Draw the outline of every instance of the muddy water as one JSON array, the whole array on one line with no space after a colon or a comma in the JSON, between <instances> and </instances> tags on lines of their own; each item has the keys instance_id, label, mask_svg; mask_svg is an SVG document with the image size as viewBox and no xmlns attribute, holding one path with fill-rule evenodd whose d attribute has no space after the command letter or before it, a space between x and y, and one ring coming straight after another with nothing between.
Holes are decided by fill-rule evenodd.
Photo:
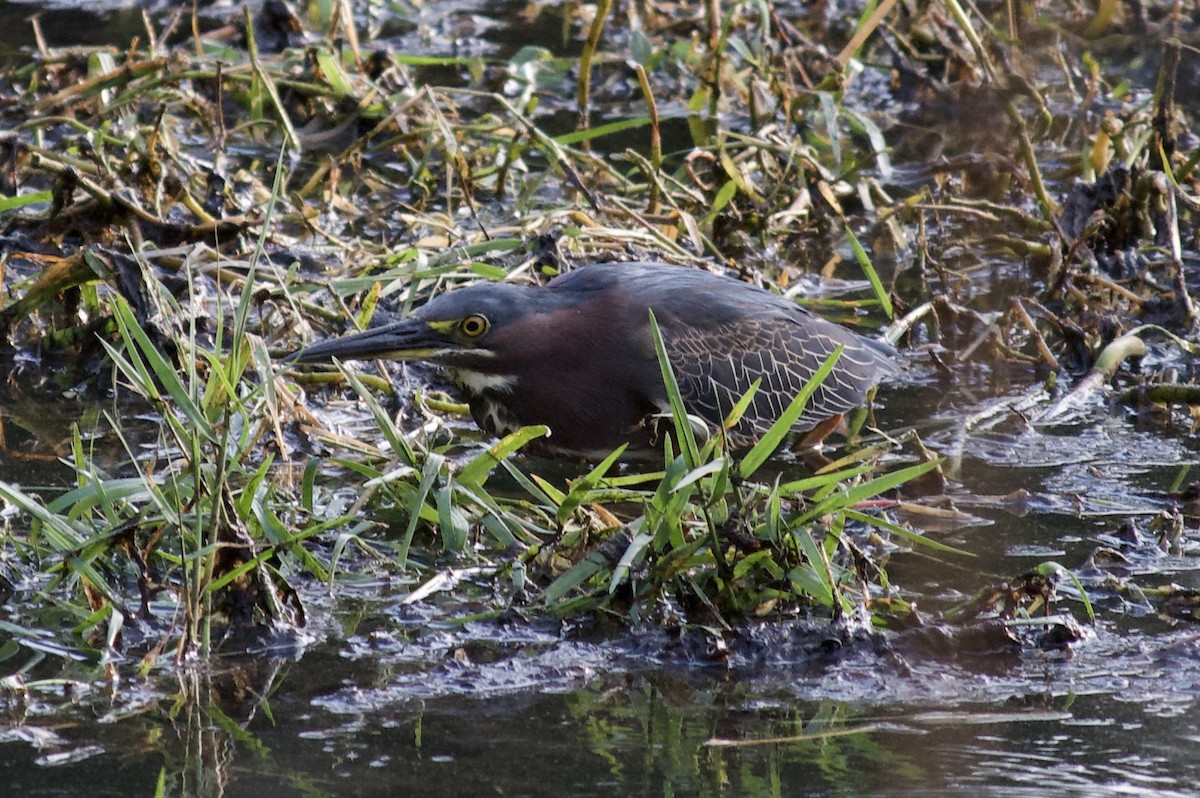
<instances>
[{"instance_id":1,"label":"muddy water","mask_svg":"<svg viewBox=\"0 0 1200 798\"><path fill-rule=\"evenodd\" d=\"M980 588L1053 560L1078 571L1097 604L1099 622L1068 650L1013 645L998 633L967 636L940 627L848 639L835 650L814 645L811 627L748 629L745 644L717 663L700 646L650 634L633 639L546 621L461 622L476 609L471 573L454 588L412 607L401 601L414 585L384 571L368 571L328 596L318 585L305 588L312 623L294 645L150 680L111 680L96 662L59 655L52 639L20 639L46 659L26 663L25 680L43 683L23 699L0 692L0 795L150 795L164 773L167 795L842 795L1192 795L1199 780L1200 631L1157 615L1146 600L1105 590L1106 572L1083 567L1097 547L1121 552L1123 573L1141 575L1140 584L1198 586L1196 550L1185 538L1174 547L1157 545L1150 521L1171 504L1166 495L1194 478L1197 441L1186 429L1139 426L1102 405L1057 428L1015 423L985 433L965 433L960 420L992 401L1017 401L1030 383L941 386L918 351L905 377L885 389L879 421L883 428L918 427L928 444L950 457L956 504L975 520L931 535L976 555L968 560L919 552L892 557L888 574L921 607L944 612ZM98 16L59 2L47 5L40 19L50 45L109 41L122 46L141 31L140 13L120 4ZM0 48L29 47L33 41L24 20L39 4L0 2ZM0 478L61 485L63 473L2 461ZM498 23L483 26L480 39L499 52L511 47ZM0 605L0 623L26 617L7 598ZM10 643L23 627L0 625L0 645ZM52 610L37 621L52 627Z\"/></svg>"},{"instance_id":2,"label":"muddy water","mask_svg":"<svg viewBox=\"0 0 1200 798\"><path fill-rule=\"evenodd\" d=\"M772 629L760 640L771 649L735 652L728 666L691 661L667 639L606 641L550 624L469 624L458 628L430 622L463 612L461 605L414 609L400 606L398 585L362 584L359 602L343 592L334 613L317 621L320 638L293 652L219 664L217 673L180 673L177 683L104 685L91 664L79 665L80 695L65 707L59 691L8 708L0 758L12 795L73 794L86 781L90 795L148 795L161 768L170 774L171 794L504 795L1018 795L1191 794L1200 770L1193 755L1199 729L1194 708L1200 685L1200 642L1191 627L1168 630L1155 618L1124 617L1104 622L1071 653L1012 651L929 638L902 640L884 650L864 642L827 656L791 652L788 630ZM1028 538L1026 522L999 516L987 536L1013 545ZM898 565L896 576L919 587L923 568ZM1008 569L1021 558L986 554L980 559ZM933 587L951 580L925 570Z\"/></svg>"}]
</instances>

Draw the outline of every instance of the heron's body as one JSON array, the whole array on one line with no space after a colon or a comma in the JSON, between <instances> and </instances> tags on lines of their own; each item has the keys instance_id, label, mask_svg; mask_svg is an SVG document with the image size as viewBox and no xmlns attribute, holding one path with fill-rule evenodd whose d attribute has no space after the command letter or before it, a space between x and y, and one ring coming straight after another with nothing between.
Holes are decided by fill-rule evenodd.
<instances>
[{"instance_id":1,"label":"heron's body","mask_svg":"<svg viewBox=\"0 0 1200 798\"><path fill-rule=\"evenodd\" d=\"M669 408L647 319L653 310L687 410L718 430L734 404L761 378L761 383L741 421L726 433L734 449L750 445L762 435L838 346L845 346L832 373L816 391L795 428L806 431L863 403L870 388L895 370L892 348L814 315L787 299L739 281L698 270L648 263L610 263L580 267L539 287L502 283L479 284L440 295L401 322L310 347L297 354L300 360L377 357L429 361L442 365L463 392L478 426L498 436L527 425L546 424L550 429L549 449L564 452L601 455L627 442L634 451L659 448L662 416Z\"/></svg>"}]
</instances>

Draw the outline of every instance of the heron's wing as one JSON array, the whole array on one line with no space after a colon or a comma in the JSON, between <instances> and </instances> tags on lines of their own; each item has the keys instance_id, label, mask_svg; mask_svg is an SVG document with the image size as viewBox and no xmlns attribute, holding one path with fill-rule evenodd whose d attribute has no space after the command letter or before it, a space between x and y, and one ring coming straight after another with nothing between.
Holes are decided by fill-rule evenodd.
<instances>
[{"instance_id":1,"label":"heron's wing","mask_svg":"<svg viewBox=\"0 0 1200 798\"><path fill-rule=\"evenodd\" d=\"M761 378L758 390L738 425L729 432L732 443L746 445L764 434L840 344L845 346L832 373L815 391L794 428L807 431L828 418L861 406L869 390L885 375L894 370L885 348L848 330L798 309L792 318L782 318L776 313L730 321L709 328L679 327L664 335L664 345L674 367L686 408L715 426L720 426L736 402Z\"/></svg>"}]
</instances>

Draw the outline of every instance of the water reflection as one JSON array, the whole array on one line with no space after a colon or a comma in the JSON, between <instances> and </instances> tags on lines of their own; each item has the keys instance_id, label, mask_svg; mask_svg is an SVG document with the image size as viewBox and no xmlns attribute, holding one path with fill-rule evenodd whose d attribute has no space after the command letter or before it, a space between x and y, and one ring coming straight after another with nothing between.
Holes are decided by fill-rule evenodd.
<instances>
[{"instance_id":1,"label":"water reflection","mask_svg":"<svg viewBox=\"0 0 1200 798\"><path fill-rule=\"evenodd\" d=\"M1187 795L1198 770L1192 752L1197 729L1188 714L1155 712L1151 707L1113 700L1111 694L1020 697L932 712L925 705L903 708L824 701L810 702L758 694L735 683L697 680L650 673L598 679L585 688L561 693L524 692L481 700L459 695L348 714L313 708L328 682L309 669L285 678L184 677L173 705L149 706L115 726L102 755L53 767L28 746L0 746L8 786L20 795L51 794L88 780L90 795L149 794L162 766L166 769L168 794L190 796L324 794L381 795L795 795L1039 794L1115 795L1143 789L1161 795Z\"/></svg>"},{"instance_id":2,"label":"water reflection","mask_svg":"<svg viewBox=\"0 0 1200 798\"><path fill-rule=\"evenodd\" d=\"M149 794L162 771L169 794L185 796L319 794L386 795L819 795L1032 794L1036 790L1082 795L1120 794L1134 788L1184 795L1199 772L1190 751L1198 733L1193 709L1200 690L1200 637L1188 627L1165 633L1154 616L1105 622L1073 653L1008 648L950 631L938 639L930 630L855 641L834 656L821 656L801 628L790 635L774 623L747 634L754 644L733 652L728 666L690 662L668 637L593 641L553 624L534 626L494 621L445 626L427 605L406 616L399 602L407 587L370 583L344 597L344 610L314 619L311 633L325 641L304 650L216 660L212 671L184 667L171 681L112 680L95 659L46 659L24 672L29 691L1 696L0 761L14 795L70 793L84 778L96 795ZM1008 541L1022 519L1000 516L986 534ZM954 579L942 572L934 580L946 591ZM920 585L919 575L909 569L903 583ZM441 613L462 609L447 599Z\"/></svg>"}]
</instances>

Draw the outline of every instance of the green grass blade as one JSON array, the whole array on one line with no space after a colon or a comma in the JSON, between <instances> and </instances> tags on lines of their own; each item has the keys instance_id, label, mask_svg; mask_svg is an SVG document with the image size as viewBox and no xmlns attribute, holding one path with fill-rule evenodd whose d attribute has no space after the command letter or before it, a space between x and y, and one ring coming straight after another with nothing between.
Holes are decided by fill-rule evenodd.
<instances>
[{"instance_id":1,"label":"green grass blade","mask_svg":"<svg viewBox=\"0 0 1200 798\"><path fill-rule=\"evenodd\" d=\"M607 560L600 552L591 552L552 582L545 590L543 594L543 600L546 605L552 605L556 603L572 590L578 587L599 573L607 564Z\"/></svg>"},{"instance_id":2,"label":"green grass blade","mask_svg":"<svg viewBox=\"0 0 1200 798\"><path fill-rule=\"evenodd\" d=\"M639 533L634 535L617 565L613 570L609 583L608 591L609 595L613 595L625 580L634 562L643 554L653 541L653 535L645 533Z\"/></svg>"},{"instance_id":3,"label":"green grass blade","mask_svg":"<svg viewBox=\"0 0 1200 798\"><path fill-rule=\"evenodd\" d=\"M392 450L405 464L413 467L417 466L416 458L412 449L402 432L395 424L392 419L353 371L347 368L342 362L335 360L335 364L361 399L367 406Z\"/></svg>"},{"instance_id":4,"label":"green grass blade","mask_svg":"<svg viewBox=\"0 0 1200 798\"><path fill-rule=\"evenodd\" d=\"M475 457L457 474L456 478L459 483L481 488L496 467L511 454L517 451L531 441L549 435L549 428L544 425L531 425L509 434L487 448Z\"/></svg>"},{"instance_id":5,"label":"green grass blade","mask_svg":"<svg viewBox=\"0 0 1200 798\"><path fill-rule=\"evenodd\" d=\"M613 466L618 462L626 447L622 445L588 473L581 478L573 481L567 494L560 504L556 512L556 520L560 525L565 523L575 509L588 500L589 494L599 483Z\"/></svg>"},{"instance_id":6,"label":"green grass blade","mask_svg":"<svg viewBox=\"0 0 1200 798\"><path fill-rule=\"evenodd\" d=\"M677 381L666 351L661 332L652 309L648 315L656 354L671 410L673 423L677 438L690 467L694 468L700 461L699 450L687 411L684 405Z\"/></svg>"},{"instance_id":7,"label":"green grass blade","mask_svg":"<svg viewBox=\"0 0 1200 798\"><path fill-rule=\"evenodd\" d=\"M814 373L813 376L793 399L782 415L775 421L767 432L743 458L737 471L743 479L749 479L778 448L802 414L811 396L832 371L841 355L845 345L839 345Z\"/></svg>"},{"instance_id":8,"label":"green grass blade","mask_svg":"<svg viewBox=\"0 0 1200 798\"><path fill-rule=\"evenodd\" d=\"M890 296L882 284L881 280L865 250L851 229L847 226L846 233L857 261L870 283L874 293L889 320L894 319L894 310Z\"/></svg>"},{"instance_id":9,"label":"green grass blade","mask_svg":"<svg viewBox=\"0 0 1200 798\"><path fill-rule=\"evenodd\" d=\"M651 121L649 116L618 120L583 130L579 130L553 137L554 141L563 146L569 146L584 141L590 141L608 135L616 134L650 125Z\"/></svg>"},{"instance_id":10,"label":"green grass blade","mask_svg":"<svg viewBox=\"0 0 1200 798\"><path fill-rule=\"evenodd\" d=\"M45 191L33 192L12 196L0 196L0 213L3 213L32 204L48 204L52 202L53 198L53 193L50 189Z\"/></svg>"},{"instance_id":11,"label":"green grass blade","mask_svg":"<svg viewBox=\"0 0 1200 798\"><path fill-rule=\"evenodd\" d=\"M180 379L177 370L167 360L153 343L137 321L126 300L117 294L113 300L114 315L122 338L128 350L131 345L135 347L141 361L153 371L153 377L142 369L125 375L147 390L154 385L154 378L164 388L173 401L175 409L182 413L204 439L214 443L217 437L205 414L194 400L190 392ZM154 399L157 395L156 389L150 396ZM105 346L111 353L112 347Z\"/></svg>"},{"instance_id":12,"label":"green grass blade","mask_svg":"<svg viewBox=\"0 0 1200 798\"><path fill-rule=\"evenodd\" d=\"M407 509L409 517L397 556L401 568L406 569L409 565L408 560L417 525L420 518L419 509L426 503L429 493L437 479L443 470L444 460L441 454L430 453L427 458L422 471L422 477L418 485L416 492Z\"/></svg>"},{"instance_id":13,"label":"green grass blade","mask_svg":"<svg viewBox=\"0 0 1200 798\"><path fill-rule=\"evenodd\" d=\"M840 512L857 503L873 497L907 482L941 465L941 459L935 459L885 474L860 485L850 487L846 490L833 493L823 498L794 520L793 526L801 526L827 514Z\"/></svg>"},{"instance_id":14,"label":"green grass blade","mask_svg":"<svg viewBox=\"0 0 1200 798\"><path fill-rule=\"evenodd\" d=\"M882 518L870 515L848 508L844 511L846 517L901 537L917 545L924 546L942 552L967 557L976 557L974 553L942 543Z\"/></svg>"}]
</instances>

